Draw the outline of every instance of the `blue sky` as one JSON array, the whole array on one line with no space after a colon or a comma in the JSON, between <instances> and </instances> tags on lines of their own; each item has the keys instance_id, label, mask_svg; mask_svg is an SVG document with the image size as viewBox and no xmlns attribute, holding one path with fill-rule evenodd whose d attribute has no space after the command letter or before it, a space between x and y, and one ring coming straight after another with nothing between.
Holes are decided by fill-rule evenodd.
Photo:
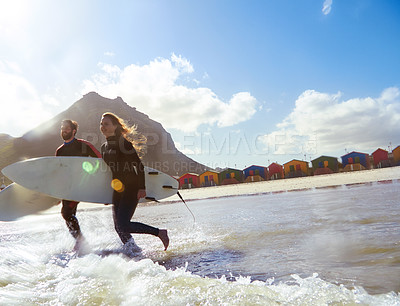
<instances>
[{"instance_id":1,"label":"blue sky","mask_svg":"<svg viewBox=\"0 0 400 306\"><path fill-rule=\"evenodd\" d=\"M67 108L91 90L111 99L120 96L128 103L161 123L172 136L179 149L190 157L211 167L231 167L242 168L255 164L268 166L271 162L285 163L292 159L311 160L322 155L339 156L354 150L371 153L379 147L386 149L400 145L400 12L399 1L369 0L240 1L236 0L190 1L186 0L156 1L102 1L0 0L0 104L3 116L0 122L0 133L19 136Z\"/></svg>"}]
</instances>

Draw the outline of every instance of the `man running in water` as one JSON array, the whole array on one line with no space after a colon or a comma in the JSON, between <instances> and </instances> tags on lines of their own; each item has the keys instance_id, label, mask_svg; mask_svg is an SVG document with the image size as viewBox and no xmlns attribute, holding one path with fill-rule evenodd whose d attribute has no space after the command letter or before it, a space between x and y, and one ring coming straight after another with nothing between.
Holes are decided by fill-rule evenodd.
<instances>
[{"instance_id":1,"label":"man running in water","mask_svg":"<svg viewBox=\"0 0 400 306\"><path fill-rule=\"evenodd\" d=\"M92 144L84 140L75 138L78 128L78 122L67 119L62 121L61 126L61 136L64 142L56 151L56 156L80 156L101 158L101 154L97 150ZM62 200L62 208L61 213L63 217L72 236L76 239L77 243L75 246L75 249L79 248L79 244L81 240L82 236L78 220L76 217L77 206L79 202L70 201L66 200Z\"/></svg>"}]
</instances>

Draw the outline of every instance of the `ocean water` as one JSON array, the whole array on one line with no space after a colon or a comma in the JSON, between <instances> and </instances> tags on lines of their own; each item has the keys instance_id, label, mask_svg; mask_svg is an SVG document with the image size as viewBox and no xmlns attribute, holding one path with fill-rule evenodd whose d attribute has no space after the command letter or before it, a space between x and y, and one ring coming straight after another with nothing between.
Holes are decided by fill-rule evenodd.
<instances>
[{"instance_id":1,"label":"ocean water","mask_svg":"<svg viewBox=\"0 0 400 306\"><path fill-rule=\"evenodd\" d=\"M230 197L207 200L189 201L188 205L196 217L195 222L183 203L138 206L134 220L169 229L170 249L164 253L160 239L146 235L134 235L136 242L142 249L142 253L134 253L122 247L113 228L110 206L97 205L78 209L78 218L87 242L78 253L72 251L74 243L68 232L57 207L40 215L30 216L14 222L0 222L0 305L282 305L400 305L400 183L384 184L369 184L247 196Z\"/></svg>"}]
</instances>

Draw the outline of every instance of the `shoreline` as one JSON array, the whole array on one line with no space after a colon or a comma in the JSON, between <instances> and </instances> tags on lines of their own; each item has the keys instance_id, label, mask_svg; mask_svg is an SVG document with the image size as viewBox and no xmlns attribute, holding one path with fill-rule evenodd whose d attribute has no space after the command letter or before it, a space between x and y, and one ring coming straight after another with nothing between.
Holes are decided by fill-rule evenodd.
<instances>
[{"instance_id":1,"label":"shoreline","mask_svg":"<svg viewBox=\"0 0 400 306\"><path fill-rule=\"evenodd\" d=\"M296 178L274 180L249 183L243 183L219 186L185 189L178 190L186 202L209 199L213 199L229 197L258 195L274 193L292 192L326 188L337 188L342 186L346 186L376 183L396 184L400 184L400 166L387 168L329 174ZM182 201L177 194L168 198L155 202L139 203L139 206L156 205L161 205L180 202ZM97 204L84 202L80 202L78 209L85 210L90 209L109 208L110 205ZM59 213L60 209L60 204L59 204L38 214L46 214Z\"/></svg>"},{"instance_id":2,"label":"shoreline","mask_svg":"<svg viewBox=\"0 0 400 306\"><path fill-rule=\"evenodd\" d=\"M190 201L214 198L249 195L276 193L290 191L300 191L312 189L327 188L331 188L343 186L372 183L400 183L400 166L394 167L359 171L328 174L313 176L265 181L249 183L243 183L228 185L207 187L178 190L186 202ZM181 201L177 194L164 200L161 200L160 203L165 203Z\"/></svg>"}]
</instances>

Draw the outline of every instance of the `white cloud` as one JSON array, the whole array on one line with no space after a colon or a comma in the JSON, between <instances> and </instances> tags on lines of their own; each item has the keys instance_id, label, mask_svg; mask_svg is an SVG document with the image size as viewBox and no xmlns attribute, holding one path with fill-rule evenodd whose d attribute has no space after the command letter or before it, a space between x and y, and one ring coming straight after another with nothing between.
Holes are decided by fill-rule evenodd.
<instances>
[{"instance_id":1,"label":"white cloud","mask_svg":"<svg viewBox=\"0 0 400 306\"><path fill-rule=\"evenodd\" d=\"M84 94L90 91L95 91L106 97L112 98L118 96L122 97L128 104L147 114L153 119L162 123L164 127L176 129L187 132L195 132L201 124L216 125L220 127L231 126L250 119L256 111L257 103L256 99L247 92L241 92L234 94L228 102L222 101L211 89L202 87L196 88L189 88L179 84L179 79L185 74L193 73L194 69L188 60L173 54L170 59L158 58L143 66L133 64L123 68L106 64L100 65L102 71L84 82L82 93Z\"/></svg>"},{"instance_id":2,"label":"white cloud","mask_svg":"<svg viewBox=\"0 0 400 306\"><path fill-rule=\"evenodd\" d=\"M383 91L379 99L379 101L383 102L387 101L391 102L390 101L398 99L400 96L400 90L396 87L390 87L392 88L388 88Z\"/></svg>"},{"instance_id":3,"label":"white cloud","mask_svg":"<svg viewBox=\"0 0 400 306\"><path fill-rule=\"evenodd\" d=\"M194 142L189 144L181 144L180 142L176 142L176 141L174 142L177 149L181 152L186 155L200 155L202 152L200 147L195 143Z\"/></svg>"},{"instance_id":4,"label":"white cloud","mask_svg":"<svg viewBox=\"0 0 400 306\"><path fill-rule=\"evenodd\" d=\"M174 54L172 54L171 59L171 60L179 70L183 72L190 73L194 72L193 66L190 63L187 59L181 57L181 55L177 56Z\"/></svg>"},{"instance_id":5,"label":"white cloud","mask_svg":"<svg viewBox=\"0 0 400 306\"><path fill-rule=\"evenodd\" d=\"M332 0L325 0L323 4L323 6L322 11L324 15L328 15L331 11L332 5Z\"/></svg>"},{"instance_id":6,"label":"white cloud","mask_svg":"<svg viewBox=\"0 0 400 306\"><path fill-rule=\"evenodd\" d=\"M108 51L104 52L104 55L108 57L114 57L115 55L115 53L111 51Z\"/></svg>"},{"instance_id":7,"label":"white cloud","mask_svg":"<svg viewBox=\"0 0 400 306\"><path fill-rule=\"evenodd\" d=\"M54 98L47 95L42 98L37 92L34 86L22 76L18 73L20 68L14 63L0 62L0 107L2 116L2 120L0 122L0 133L6 133L15 136L19 136L24 132L35 127L38 123L50 119L53 115L46 109L49 104L57 104Z\"/></svg>"},{"instance_id":8,"label":"white cloud","mask_svg":"<svg viewBox=\"0 0 400 306\"><path fill-rule=\"evenodd\" d=\"M255 114L256 110L256 106L257 102L255 98L251 96L249 92L244 92L233 95L231 99L228 104L222 104L222 110L220 114L221 116L218 121L218 126L230 126L235 124L238 122L243 121L243 118L251 118Z\"/></svg>"},{"instance_id":9,"label":"white cloud","mask_svg":"<svg viewBox=\"0 0 400 306\"><path fill-rule=\"evenodd\" d=\"M400 123L400 89L393 87L384 90L378 98L367 97L342 100L341 93L333 94L322 93L314 90L308 90L302 93L296 101L295 107L292 111L282 122L277 125L278 130L268 135L264 135L263 141L269 148L270 152L277 154L304 154L316 156L336 152L344 152L344 149L363 151L370 154L379 147L385 148L389 143L400 144L400 135L397 130Z\"/></svg>"}]
</instances>

